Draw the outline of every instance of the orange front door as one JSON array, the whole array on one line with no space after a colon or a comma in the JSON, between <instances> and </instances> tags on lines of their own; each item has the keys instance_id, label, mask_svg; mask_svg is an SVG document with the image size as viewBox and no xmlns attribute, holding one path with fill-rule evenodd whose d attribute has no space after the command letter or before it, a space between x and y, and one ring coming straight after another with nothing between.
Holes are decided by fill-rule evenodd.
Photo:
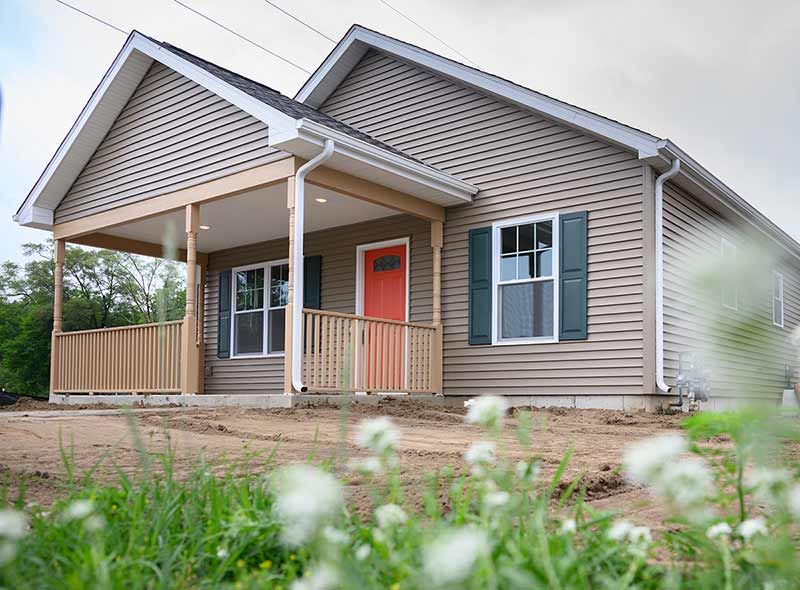
<instances>
[{"instance_id":1,"label":"orange front door","mask_svg":"<svg viewBox=\"0 0 800 590\"><path fill-rule=\"evenodd\" d=\"M407 263L406 244L371 249L364 252L363 299L363 316L400 321L406 321ZM381 324L373 322L365 322L363 339L364 377L363 381L366 391L397 391L403 388L405 334L404 326L396 324Z\"/></svg>"},{"instance_id":2,"label":"orange front door","mask_svg":"<svg viewBox=\"0 0 800 590\"><path fill-rule=\"evenodd\" d=\"M364 272L363 315L371 317L401 321L406 321L406 244L368 250L364 254Z\"/></svg>"}]
</instances>

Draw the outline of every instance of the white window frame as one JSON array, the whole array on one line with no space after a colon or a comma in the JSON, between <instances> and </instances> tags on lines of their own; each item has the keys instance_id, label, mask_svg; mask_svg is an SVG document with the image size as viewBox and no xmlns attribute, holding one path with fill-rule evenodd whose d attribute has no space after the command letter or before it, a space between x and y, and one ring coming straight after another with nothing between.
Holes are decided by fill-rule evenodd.
<instances>
[{"instance_id":1,"label":"white window frame","mask_svg":"<svg viewBox=\"0 0 800 590\"><path fill-rule=\"evenodd\" d=\"M734 311L739 311L739 288L737 283L732 286L730 286L723 284L720 293L720 301L722 306L727 309ZM720 248L723 266L727 260L726 251L737 252L738 250L737 246L732 242L724 237L721 237ZM733 289L734 301L734 305L729 305L725 300L726 289Z\"/></svg>"},{"instance_id":2,"label":"white window frame","mask_svg":"<svg viewBox=\"0 0 800 590\"><path fill-rule=\"evenodd\" d=\"M494 222L492 226L492 345L550 344L559 342L559 327L560 305L559 294L560 260L559 255L560 245L559 224L560 212L553 212L544 214L520 217ZM501 338L498 324L499 314L500 286L502 285L549 281L553 280L553 337L537 337L505 339ZM545 221L552 221L552 256L553 272L552 277L525 279L510 281L500 281L501 237L501 228Z\"/></svg>"},{"instance_id":3,"label":"white window frame","mask_svg":"<svg viewBox=\"0 0 800 590\"><path fill-rule=\"evenodd\" d=\"M784 329L785 323L785 297L784 299L785 283L784 275L781 271L774 270L772 274L772 287L771 312L773 325ZM780 302L780 322L775 322L775 303L776 301ZM779 279L779 293L776 293L775 287L776 279Z\"/></svg>"},{"instance_id":4,"label":"white window frame","mask_svg":"<svg viewBox=\"0 0 800 590\"><path fill-rule=\"evenodd\" d=\"M269 353L269 311L276 309L286 309L286 306L270 307L270 296L271 270L273 266L287 265L290 259L286 259L276 260L232 268L231 293L231 302L232 306L230 335L231 340L230 345L230 359L276 358L285 356L285 352ZM245 271L261 268L264 272L264 306L260 309L264 315L263 328L263 345L261 353L236 354L235 338L236 332L236 315L243 313L251 313L258 310L237 311L236 307L237 285L236 276L237 272ZM285 318L289 322L292 318Z\"/></svg>"}]
</instances>

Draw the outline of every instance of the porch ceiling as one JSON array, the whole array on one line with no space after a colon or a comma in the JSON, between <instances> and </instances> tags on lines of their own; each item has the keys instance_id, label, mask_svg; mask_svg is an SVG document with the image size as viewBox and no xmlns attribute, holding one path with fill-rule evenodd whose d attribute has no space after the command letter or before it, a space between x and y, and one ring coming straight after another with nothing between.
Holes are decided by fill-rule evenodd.
<instances>
[{"instance_id":1,"label":"porch ceiling","mask_svg":"<svg viewBox=\"0 0 800 590\"><path fill-rule=\"evenodd\" d=\"M289 218L287 206L287 184L283 182L269 187L263 188L204 204L200 208L200 223L211 227L207 230L200 230L198 237L198 250L207 253L288 236ZM309 232L396 215L397 211L343 195L328 189L306 184L306 217L305 232ZM150 243L171 245L177 248L185 248L185 215L183 210L114 227L101 233ZM325 203L316 202L317 197L327 199Z\"/></svg>"}]
</instances>

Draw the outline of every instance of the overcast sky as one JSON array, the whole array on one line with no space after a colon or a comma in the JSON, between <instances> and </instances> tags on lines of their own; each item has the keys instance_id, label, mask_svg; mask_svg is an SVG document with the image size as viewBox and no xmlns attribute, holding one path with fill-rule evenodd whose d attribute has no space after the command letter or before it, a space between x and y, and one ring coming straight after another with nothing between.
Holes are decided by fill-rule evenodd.
<instances>
[{"instance_id":1,"label":"overcast sky","mask_svg":"<svg viewBox=\"0 0 800 590\"><path fill-rule=\"evenodd\" d=\"M544 93L672 140L796 238L800 240L800 168L796 141L800 133L800 2L771 0L767 2L603 0L388 0L393 5L484 69ZM0 260L20 259L20 243L48 238L45 232L17 227L11 218L60 143L125 40L125 36L51 0L0 0L0 84L3 102L0 141ZM165 40L293 96L308 74L272 57L186 10L172 0L67 0L74 5L128 31L134 28L160 40ZM263 0L181 0L312 72L333 46L331 42L291 20ZM330 37L338 39L356 22L461 61L461 57L377 0L272 0Z\"/></svg>"}]
</instances>

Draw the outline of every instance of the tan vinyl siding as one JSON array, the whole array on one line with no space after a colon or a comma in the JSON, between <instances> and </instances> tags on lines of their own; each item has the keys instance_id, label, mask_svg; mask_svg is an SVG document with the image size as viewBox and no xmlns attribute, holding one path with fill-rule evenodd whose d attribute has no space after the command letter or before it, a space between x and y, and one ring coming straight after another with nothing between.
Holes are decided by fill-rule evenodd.
<instances>
[{"instance_id":1,"label":"tan vinyl siding","mask_svg":"<svg viewBox=\"0 0 800 590\"><path fill-rule=\"evenodd\" d=\"M800 324L800 274L797 263L754 251L759 243L763 248L767 243L725 219L676 186L667 183L664 194L665 301L665 370L667 382L673 383L678 373L678 354L686 351L700 354L707 369L712 373L712 397L778 398L786 385L785 366L797 367L796 353L790 342L790 332ZM772 260L758 268L751 268L747 276L740 277L740 303L737 312L722 306L721 287L711 273L718 267L722 238L737 246L737 252L744 257L755 253L759 261ZM772 270L778 270L784 274L784 328L774 327L772 319Z\"/></svg>"},{"instance_id":2,"label":"tan vinyl siding","mask_svg":"<svg viewBox=\"0 0 800 590\"><path fill-rule=\"evenodd\" d=\"M410 300L409 315L411 321L430 322L432 310L432 256L430 242L430 223L410 216L394 216L307 234L304 245L305 255L322 255L321 306L323 310L350 313L355 313L356 275L356 245L410 236ZM219 271L235 267L288 258L288 238L210 253L206 295L206 316L205 327L206 349L206 365L213 374L206 378L205 391L211 394L254 393L283 393L283 357L273 358L217 359L217 323Z\"/></svg>"},{"instance_id":3,"label":"tan vinyl siding","mask_svg":"<svg viewBox=\"0 0 800 590\"><path fill-rule=\"evenodd\" d=\"M253 167L286 155L268 146L268 129L263 123L206 89L159 63L154 63L102 142L56 210L55 221L61 223L143 200Z\"/></svg>"},{"instance_id":4,"label":"tan vinyl siding","mask_svg":"<svg viewBox=\"0 0 800 590\"><path fill-rule=\"evenodd\" d=\"M643 166L632 154L487 95L371 50L322 106L322 110L426 162L480 187L473 204L447 210L443 256L444 386L446 394L473 395L488 392L525 395L560 394L637 394L643 392L642 206ZM487 226L496 221L538 213L579 211L589 210L589 337L587 341L511 346L470 346L467 341L467 233L470 228Z\"/></svg>"}]
</instances>

